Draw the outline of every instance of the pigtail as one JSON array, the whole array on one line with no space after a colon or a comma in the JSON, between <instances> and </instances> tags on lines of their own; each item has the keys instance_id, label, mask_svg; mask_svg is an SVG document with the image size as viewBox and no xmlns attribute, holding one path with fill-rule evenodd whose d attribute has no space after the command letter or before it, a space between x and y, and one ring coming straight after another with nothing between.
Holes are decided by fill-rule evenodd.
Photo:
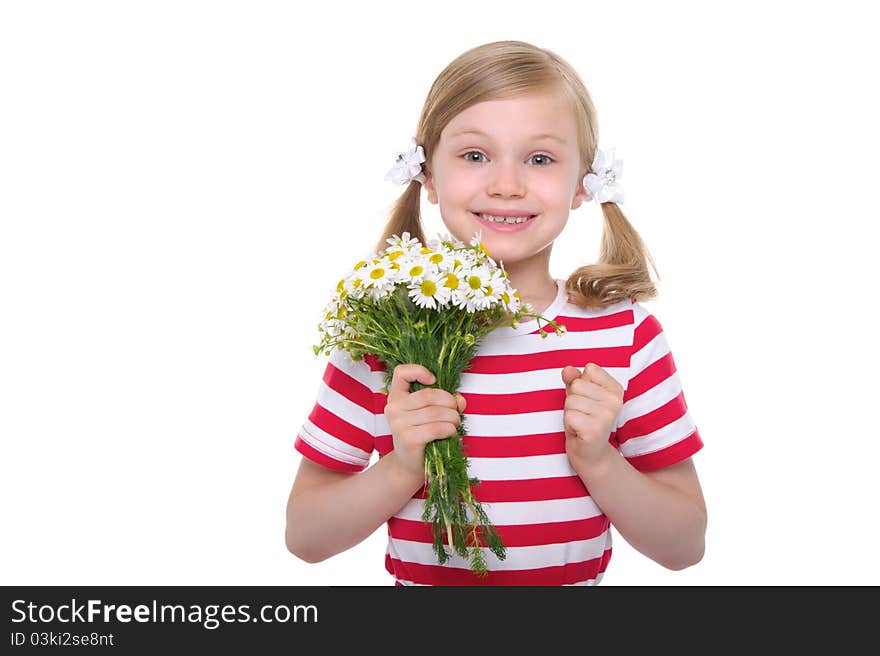
<instances>
[{"instance_id":1,"label":"pigtail","mask_svg":"<svg viewBox=\"0 0 880 656\"><path fill-rule=\"evenodd\" d=\"M421 222L421 192L422 186L417 180L411 180L404 191L395 202L391 210L389 218L382 232L382 236L377 245L375 251L379 253L389 246L386 240L394 235L402 236L403 232L409 232L410 237L419 240L421 244L426 244Z\"/></svg>"},{"instance_id":2,"label":"pigtail","mask_svg":"<svg viewBox=\"0 0 880 656\"><path fill-rule=\"evenodd\" d=\"M658 292L648 270L648 261L660 279L655 263L639 234L627 219L618 205L613 202L601 203L604 219L603 231L599 259L595 264L586 265L575 270L566 281L566 288L574 304L584 308L605 306L628 299L644 301L657 297Z\"/></svg>"}]
</instances>

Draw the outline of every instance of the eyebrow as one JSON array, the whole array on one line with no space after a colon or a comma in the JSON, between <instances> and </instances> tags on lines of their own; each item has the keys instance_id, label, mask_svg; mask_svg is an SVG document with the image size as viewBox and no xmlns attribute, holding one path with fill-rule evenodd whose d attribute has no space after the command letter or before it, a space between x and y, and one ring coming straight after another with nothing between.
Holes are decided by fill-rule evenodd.
<instances>
[{"instance_id":1,"label":"eyebrow","mask_svg":"<svg viewBox=\"0 0 880 656\"><path fill-rule=\"evenodd\" d=\"M461 136L467 134L474 134L483 136L489 138L489 135L477 129L464 129L450 135L450 138ZM555 140L564 145L568 142L554 134L546 133L535 135L530 138L532 140L536 140L544 138Z\"/></svg>"}]
</instances>

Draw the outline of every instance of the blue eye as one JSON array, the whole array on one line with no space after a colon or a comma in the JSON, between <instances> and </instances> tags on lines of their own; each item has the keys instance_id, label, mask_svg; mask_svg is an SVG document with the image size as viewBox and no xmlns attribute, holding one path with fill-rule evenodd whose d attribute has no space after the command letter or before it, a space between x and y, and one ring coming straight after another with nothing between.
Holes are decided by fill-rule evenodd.
<instances>
[{"instance_id":1,"label":"blue eye","mask_svg":"<svg viewBox=\"0 0 880 656\"><path fill-rule=\"evenodd\" d=\"M549 161L545 164L540 165L545 166L554 160L552 158L546 155L542 154L538 154L534 155L530 159L537 157L544 158ZM466 159L468 155L472 154L476 154L484 158L484 155L478 151L469 151L463 154ZM468 159L467 161L474 162L479 162L479 160Z\"/></svg>"}]
</instances>

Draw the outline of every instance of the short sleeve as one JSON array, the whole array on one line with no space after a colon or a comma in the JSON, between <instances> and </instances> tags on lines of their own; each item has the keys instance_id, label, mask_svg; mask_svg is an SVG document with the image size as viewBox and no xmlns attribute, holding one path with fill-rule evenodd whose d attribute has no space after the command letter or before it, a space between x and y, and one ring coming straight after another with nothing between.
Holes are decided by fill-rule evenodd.
<instances>
[{"instance_id":1,"label":"short sleeve","mask_svg":"<svg viewBox=\"0 0 880 656\"><path fill-rule=\"evenodd\" d=\"M620 452L636 468L642 471L654 470L682 461L696 453L703 445L697 428L687 406L681 383L668 342L659 320L635 300L632 305L634 317L634 333L630 358L629 377L617 423L616 440Z\"/></svg>"},{"instance_id":2,"label":"short sleeve","mask_svg":"<svg viewBox=\"0 0 880 656\"><path fill-rule=\"evenodd\" d=\"M337 348L332 351L321 382L314 407L298 433L294 446L296 450L309 459L334 470L348 472L359 472L365 469L369 463L374 449L376 420L373 388L377 383L381 384L381 372L374 372L366 360L353 361L347 351Z\"/></svg>"}]
</instances>

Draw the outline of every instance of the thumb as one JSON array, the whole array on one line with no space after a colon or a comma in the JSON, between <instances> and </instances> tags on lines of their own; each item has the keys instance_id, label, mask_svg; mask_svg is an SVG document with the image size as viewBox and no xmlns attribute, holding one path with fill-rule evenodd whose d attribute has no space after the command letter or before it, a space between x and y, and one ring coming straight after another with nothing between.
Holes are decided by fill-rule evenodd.
<instances>
[{"instance_id":1,"label":"thumb","mask_svg":"<svg viewBox=\"0 0 880 656\"><path fill-rule=\"evenodd\" d=\"M437 381L433 373L423 366L415 364L400 364L395 367L392 375L392 379L389 388L388 398L389 402L398 397L410 394L410 383L416 381L426 385L430 385Z\"/></svg>"}]
</instances>

